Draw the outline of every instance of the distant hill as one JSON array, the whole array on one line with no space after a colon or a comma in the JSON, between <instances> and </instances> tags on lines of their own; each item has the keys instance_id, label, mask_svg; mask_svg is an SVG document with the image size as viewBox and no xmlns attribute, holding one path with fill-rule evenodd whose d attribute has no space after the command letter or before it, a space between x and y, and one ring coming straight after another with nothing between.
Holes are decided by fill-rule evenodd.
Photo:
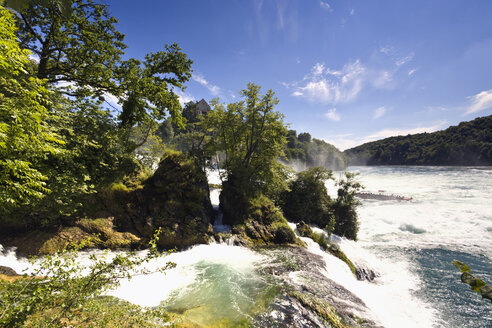
<instances>
[{"instance_id":1,"label":"distant hill","mask_svg":"<svg viewBox=\"0 0 492 328\"><path fill-rule=\"evenodd\" d=\"M283 159L288 165L292 166L297 170L303 170L308 167L317 166L321 166L331 170L344 170L348 165L348 159L343 153L334 146L322 140L314 138L312 139L310 133L300 133L298 136L296 130L289 130L287 138L288 142L285 149L285 158Z\"/></svg>"},{"instance_id":2,"label":"distant hill","mask_svg":"<svg viewBox=\"0 0 492 328\"><path fill-rule=\"evenodd\" d=\"M444 130L431 133L424 133L404 136L392 137L368 143L349 149L344 152L349 159L349 165L467 165L492 165L492 115L475 119L468 122L463 122L456 126L452 126Z\"/></svg>"}]
</instances>

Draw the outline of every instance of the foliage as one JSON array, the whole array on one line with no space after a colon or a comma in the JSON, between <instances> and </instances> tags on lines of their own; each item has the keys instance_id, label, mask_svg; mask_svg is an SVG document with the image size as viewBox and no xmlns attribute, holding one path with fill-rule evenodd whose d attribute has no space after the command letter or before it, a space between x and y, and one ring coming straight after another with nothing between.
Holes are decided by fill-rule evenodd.
<instances>
[{"instance_id":1,"label":"foliage","mask_svg":"<svg viewBox=\"0 0 492 328\"><path fill-rule=\"evenodd\" d=\"M470 285L471 289L476 292L480 294L484 298L486 298L492 302L492 286L487 284L481 279L474 276L468 265L467 265L462 262L454 259L451 263L458 269L459 269L462 274L461 279L462 282Z\"/></svg>"},{"instance_id":2,"label":"foliage","mask_svg":"<svg viewBox=\"0 0 492 328\"><path fill-rule=\"evenodd\" d=\"M59 147L63 142L49 125L49 121L54 116L45 108L49 101L49 93L42 81L27 74L28 56L30 52L21 50L18 45L14 34L15 30L13 18L8 10L0 6L0 212L29 203L46 195L50 190L46 182L48 178L46 174L40 170L37 164L49 154L55 154L59 151Z\"/></svg>"},{"instance_id":3,"label":"foliage","mask_svg":"<svg viewBox=\"0 0 492 328\"><path fill-rule=\"evenodd\" d=\"M287 132L283 122L283 115L273 108L279 101L274 97L274 93L271 89L264 95L260 95L260 87L252 83L248 83L247 89L240 91L245 100L225 106L217 100L212 101L213 110L201 121L203 132L211 134L207 147L214 152L224 152L224 157L220 164L223 169L224 180L221 204L228 203L224 210L224 222L242 215L246 212L248 200L262 194L275 198L285 187L286 169L276 160L282 155L286 141L285 137ZM235 200L224 200L229 196Z\"/></svg>"},{"instance_id":4,"label":"foliage","mask_svg":"<svg viewBox=\"0 0 492 328\"><path fill-rule=\"evenodd\" d=\"M297 137L297 132L294 130L288 130L287 143L285 150L285 161L289 164L296 166L300 166L303 168L317 166L321 166L328 169L339 170L345 169L347 167L348 161L347 157L334 146L316 138L312 139L310 133L300 133Z\"/></svg>"},{"instance_id":5,"label":"foliage","mask_svg":"<svg viewBox=\"0 0 492 328\"><path fill-rule=\"evenodd\" d=\"M118 285L119 280L138 274L146 274L150 271L136 268L140 265L161 256L157 250L156 245L160 231L158 230L149 244L149 251L143 256L139 256L134 253L127 253L117 254L110 259L93 254L89 254L89 264L80 262L78 251L87 246L90 240L81 243L54 255L48 255L40 260L33 259L32 263L37 268L27 277L10 282L0 282L0 326L5 327L17 327L24 323L32 315L39 312L46 312L50 326L60 326L64 320L71 320L76 318L78 309L89 303L93 297L97 296L105 291ZM174 266L174 263L168 262L165 266L158 268L157 271L163 271Z\"/></svg>"},{"instance_id":6,"label":"foliage","mask_svg":"<svg viewBox=\"0 0 492 328\"><path fill-rule=\"evenodd\" d=\"M338 235L354 240L357 240L357 233L359 229L358 216L356 208L361 203L354 195L363 187L360 183L356 181L357 174L345 172L345 179L341 179L337 182L338 186L337 197L333 205L334 212L336 219L333 232Z\"/></svg>"},{"instance_id":7,"label":"foliage","mask_svg":"<svg viewBox=\"0 0 492 328\"><path fill-rule=\"evenodd\" d=\"M328 194L325 184L326 180L333 179L332 172L322 167L314 167L304 171L300 172L296 174L296 178L289 182L289 190L282 193L280 204L286 218L294 222L303 221L307 223L312 223L322 227L327 225L335 219L331 207L331 200Z\"/></svg>"},{"instance_id":8,"label":"foliage","mask_svg":"<svg viewBox=\"0 0 492 328\"><path fill-rule=\"evenodd\" d=\"M179 127L183 125L178 98L173 89L182 89L190 77L192 63L176 44L165 46L165 50L148 54L142 62L136 59L121 60L124 50L123 36L116 28L117 20L109 15L107 6L91 0L52 0L9 1L9 5L17 9L17 42L12 14L2 8L0 70L0 224L11 229L67 224L66 220L80 213L87 198L111 183L141 169L141 165L152 167L155 163L154 157L164 154L163 144L155 132L158 123L170 113L172 122ZM112 94L122 106L122 110L117 116L103 107L103 100ZM34 60L27 58L33 53Z\"/></svg>"},{"instance_id":9,"label":"foliage","mask_svg":"<svg viewBox=\"0 0 492 328\"><path fill-rule=\"evenodd\" d=\"M109 14L107 6L91 0L81 0L73 1L70 8L71 15L63 15L60 11L60 2L66 7L66 1L31 1L18 13L19 37L21 48L28 49L39 59L35 74L69 95L95 98L101 102L110 95L116 96L123 109L118 118L122 127L129 128L137 124L156 127L156 122L162 120L168 111L177 125L183 126L178 98L172 89L177 88L183 90L183 85L191 76L191 66L192 62L176 43L164 46L165 50L147 54L143 62L134 58L122 61L122 56L126 47L123 34L116 29L117 20Z\"/></svg>"},{"instance_id":10,"label":"foliage","mask_svg":"<svg viewBox=\"0 0 492 328\"><path fill-rule=\"evenodd\" d=\"M432 133L424 133L404 136L392 137L362 145L345 151L350 160L350 165L492 165L492 116L486 116L467 122L462 122L457 126L452 126L445 130Z\"/></svg>"},{"instance_id":11,"label":"foliage","mask_svg":"<svg viewBox=\"0 0 492 328\"><path fill-rule=\"evenodd\" d=\"M277 244L293 243L297 240L295 234L289 226L280 209L274 205L272 201L267 197L263 195L248 200L247 218L244 222L245 228L245 232L255 245L262 244L276 243Z\"/></svg>"}]
</instances>

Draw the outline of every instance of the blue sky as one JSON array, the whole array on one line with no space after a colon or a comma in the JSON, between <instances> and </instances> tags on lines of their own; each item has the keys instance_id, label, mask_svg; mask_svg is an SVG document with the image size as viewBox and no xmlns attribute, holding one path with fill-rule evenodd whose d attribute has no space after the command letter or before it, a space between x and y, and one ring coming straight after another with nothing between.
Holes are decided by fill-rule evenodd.
<instances>
[{"instance_id":1,"label":"blue sky","mask_svg":"<svg viewBox=\"0 0 492 328\"><path fill-rule=\"evenodd\" d=\"M342 150L366 142L394 135L434 131L465 121L492 114L492 1L464 0L429 1L363 0L358 1L340 0L219 0L133 1L107 1L111 13L119 20L118 29L126 35L127 56L142 58L147 52L163 50L163 44L177 42L193 61L193 76L181 96L184 101L219 98L224 102L239 101L238 93L249 81L261 85L264 91L273 89L280 101L277 109L285 114L285 121L298 132L310 132L312 136L334 144Z\"/></svg>"}]
</instances>

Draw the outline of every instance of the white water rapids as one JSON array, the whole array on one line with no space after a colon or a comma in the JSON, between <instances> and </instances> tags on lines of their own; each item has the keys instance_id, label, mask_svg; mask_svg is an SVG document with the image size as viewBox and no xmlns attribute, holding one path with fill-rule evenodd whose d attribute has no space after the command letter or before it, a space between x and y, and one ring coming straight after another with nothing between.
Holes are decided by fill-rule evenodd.
<instances>
[{"instance_id":1,"label":"white water rapids","mask_svg":"<svg viewBox=\"0 0 492 328\"><path fill-rule=\"evenodd\" d=\"M338 238L340 247L354 263L367 265L380 275L372 282L356 280L344 262L324 252L310 239L303 238L311 252L320 255L326 264L325 275L362 299L371 311L374 320L386 327L492 327L492 312L489 305L459 280L459 274L449 262L455 258L465 261L484 280L492 284L492 170L468 168L398 167L356 167L349 170L361 172L359 178L369 191L381 190L413 198L411 202L365 200L359 209L360 229L358 243ZM110 294L143 306L163 305L171 310L189 309L186 313L188 319L208 325L220 316L235 320L249 314L266 283L257 269L269 261L268 256L243 247L220 244L196 246L150 263L149 268L172 261L178 264L176 268L161 273L135 277L129 281L125 280ZM13 252L0 253L0 265L9 266L19 272L29 267L26 260L16 258ZM211 193L212 202L218 203L218 190ZM330 192L334 194L334 188L330 185ZM296 271L291 276L296 279Z\"/></svg>"}]
</instances>

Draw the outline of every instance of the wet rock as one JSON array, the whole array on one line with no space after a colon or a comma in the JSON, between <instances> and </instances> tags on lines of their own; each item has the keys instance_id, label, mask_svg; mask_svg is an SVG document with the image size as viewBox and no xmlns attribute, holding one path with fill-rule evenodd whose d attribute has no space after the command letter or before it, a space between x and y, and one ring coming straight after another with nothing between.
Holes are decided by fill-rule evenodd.
<instances>
[{"instance_id":1,"label":"wet rock","mask_svg":"<svg viewBox=\"0 0 492 328\"><path fill-rule=\"evenodd\" d=\"M264 268L265 273L272 275L276 285L282 287L277 297L273 300L265 311L253 318L252 326L257 327L381 327L370 319L370 313L363 301L342 286L336 283L324 275L325 266L324 261L320 256L313 254L301 247L287 247L267 248L262 251L274 259L267 268Z\"/></svg>"},{"instance_id":2,"label":"wet rock","mask_svg":"<svg viewBox=\"0 0 492 328\"><path fill-rule=\"evenodd\" d=\"M370 268L368 267L357 264L355 264L355 266L356 276L358 280L363 280L372 281L378 277L379 277L379 274Z\"/></svg>"},{"instance_id":3,"label":"wet rock","mask_svg":"<svg viewBox=\"0 0 492 328\"><path fill-rule=\"evenodd\" d=\"M5 266L0 266L0 275L11 276L20 276L16 271L9 267Z\"/></svg>"}]
</instances>

